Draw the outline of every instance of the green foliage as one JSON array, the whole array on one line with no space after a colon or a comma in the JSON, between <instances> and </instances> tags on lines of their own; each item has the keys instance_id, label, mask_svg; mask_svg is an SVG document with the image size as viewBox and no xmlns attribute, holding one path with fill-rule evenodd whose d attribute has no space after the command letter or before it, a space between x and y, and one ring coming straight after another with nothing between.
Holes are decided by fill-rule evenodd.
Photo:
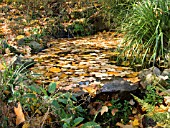
<instances>
[{"instance_id":1,"label":"green foliage","mask_svg":"<svg viewBox=\"0 0 170 128\"><path fill-rule=\"evenodd\" d=\"M107 22L108 26L110 26L112 28L119 27L121 25L122 21L124 21L126 18L127 14L128 14L130 9L132 8L132 4L138 1L141 1L139 0L102 0L98 1L102 4L102 12L103 12L105 16L105 20L106 19L108 20L108 24Z\"/></svg>"},{"instance_id":2,"label":"green foliage","mask_svg":"<svg viewBox=\"0 0 170 128\"><path fill-rule=\"evenodd\" d=\"M101 128L101 126L95 122L88 122L84 124L81 128Z\"/></svg>"},{"instance_id":3,"label":"green foliage","mask_svg":"<svg viewBox=\"0 0 170 128\"><path fill-rule=\"evenodd\" d=\"M114 117L113 115L113 119L120 118L118 119L122 119L120 120L125 124L130 120L128 118L131 113L131 106L128 101L124 100L124 101L122 104L121 102L118 98L118 100L113 100L112 98L111 102L112 106L109 107L109 110L118 109L118 113L117 111Z\"/></svg>"},{"instance_id":4,"label":"green foliage","mask_svg":"<svg viewBox=\"0 0 170 128\"><path fill-rule=\"evenodd\" d=\"M5 68L4 70L0 71L0 91L3 93L0 95L3 99L7 97L10 98L7 96L5 96L5 91L8 95L12 95L12 96L16 101L17 96L19 95L18 92L18 87L23 86L23 83L26 78L24 74L23 76L24 73L22 73L26 67L25 67L22 65L18 67L18 66L15 67L12 65L7 66L5 62L3 63L5 64L3 64ZM12 63L13 65L13 62Z\"/></svg>"},{"instance_id":5,"label":"green foliage","mask_svg":"<svg viewBox=\"0 0 170 128\"><path fill-rule=\"evenodd\" d=\"M159 96L156 91L155 86L149 85L146 87L146 96L144 96L144 100L145 102L150 104L153 105L153 106L163 102L163 97Z\"/></svg>"},{"instance_id":6,"label":"green foliage","mask_svg":"<svg viewBox=\"0 0 170 128\"><path fill-rule=\"evenodd\" d=\"M134 61L136 63L144 64L144 62L147 62L147 64L153 63L154 64L161 61L161 59L164 59L164 64L166 64L165 56L169 51L168 50L170 35L169 36L170 21L169 23L170 12L169 10L170 4L169 0L158 0L160 1L154 0L146 0L148 1L143 0L142 2L137 2L139 3L134 4L130 14L129 13L128 17L122 27L122 29L125 35L124 39L123 44L125 47L122 53L126 55L125 56L130 58L133 65Z\"/></svg>"},{"instance_id":7,"label":"green foliage","mask_svg":"<svg viewBox=\"0 0 170 128\"><path fill-rule=\"evenodd\" d=\"M111 101L112 106L108 106L109 111L105 113L100 117L98 118L101 118L97 120L101 121L97 123L102 124L100 125L104 127L108 126L112 126L116 127L116 123L119 122L121 122L125 124L129 122L129 118L128 118L131 113L131 106L128 101L124 100L125 101L121 101L120 99L115 100L113 98ZM112 111L115 111L115 114L113 115ZM105 125L106 124L108 125Z\"/></svg>"}]
</instances>

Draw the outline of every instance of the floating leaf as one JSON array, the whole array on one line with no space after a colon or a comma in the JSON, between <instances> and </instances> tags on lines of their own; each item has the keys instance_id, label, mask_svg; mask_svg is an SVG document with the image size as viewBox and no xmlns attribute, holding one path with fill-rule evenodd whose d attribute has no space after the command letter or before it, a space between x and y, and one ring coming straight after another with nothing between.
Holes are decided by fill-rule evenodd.
<instances>
[{"instance_id":1,"label":"floating leaf","mask_svg":"<svg viewBox=\"0 0 170 128\"><path fill-rule=\"evenodd\" d=\"M137 77L137 75L140 73L138 72L133 72L129 74L126 74L126 77L130 78Z\"/></svg>"},{"instance_id":2,"label":"floating leaf","mask_svg":"<svg viewBox=\"0 0 170 128\"><path fill-rule=\"evenodd\" d=\"M56 84L57 83L53 82L49 84L48 89L49 94L50 93L54 93L56 89Z\"/></svg>"},{"instance_id":3,"label":"floating leaf","mask_svg":"<svg viewBox=\"0 0 170 128\"><path fill-rule=\"evenodd\" d=\"M87 92L93 97L95 97L97 89L94 89L94 87L85 87L84 86L83 91Z\"/></svg>"},{"instance_id":4,"label":"floating leaf","mask_svg":"<svg viewBox=\"0 0 170 128\"><path fill-rule=\"evenodd\" d=\"M14 106L14 111L16 115L16 125L18 125L23 122L25 121L25 116L24 116L20 102L19 101L17 105L19 106L15 107Z\"/></svg>"},{"instance_id":5,"label":"floating leaf","mask_svg":"<svg viewBox=\"0 0 170 128\"><path fill-rule=\"evenodd\" d=\"M102 116L105 112L108 112L108 107L106 106L102 106L101 113Z\"/></svg>"},{"instance_id":6,"label":"floating leaf","mask_svg":"<svg viewBox=\"0 0 170 128\"><path fill-rule=\"evenodd\" d=\"M134 83L141 81L140 80L138 77L133 77L135 78L125 78L123 79L131 82Z\"/></svg>"},{"instance_id":7,"label":"floating leaf","mask_svg":"<svg viewBox=\"0 0 170 128\"><path fill-rule=\"evenodd\" d=\"M61 70L60 68L59 68L53 67L48 70L51 72L57 73L62 71Z\"/></svg>"}]
</instances>

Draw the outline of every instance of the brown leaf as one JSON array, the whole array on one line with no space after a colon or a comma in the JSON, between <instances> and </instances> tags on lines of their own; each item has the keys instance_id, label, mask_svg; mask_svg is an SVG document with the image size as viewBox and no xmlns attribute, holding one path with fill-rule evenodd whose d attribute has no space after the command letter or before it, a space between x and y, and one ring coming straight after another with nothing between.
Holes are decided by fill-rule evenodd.
<instances>
[{"instance_id":1,"label":"brown leaf","mask_svg":"<svg viewBox=\"0 0 170 128\"><path fill-rule=\"evenodd\" d=\"M118 109L116 107L114 110L113 108L111 112L113 116L117 113L115 112L118 112Z\"/></svg>"},{"instance_id":2,"label":"brown leaf","mask_svg":"<svg viewBox=\"0 0 170 128\"><path fill-rule=\"evenodd\" d=\"M18 106L16 107L14 107L14 111L17 117L16 118L16 125L18 125L23 122L25 121L25 116L24 116L20 102L18 102Z\"/></svg>"}]
</instances>

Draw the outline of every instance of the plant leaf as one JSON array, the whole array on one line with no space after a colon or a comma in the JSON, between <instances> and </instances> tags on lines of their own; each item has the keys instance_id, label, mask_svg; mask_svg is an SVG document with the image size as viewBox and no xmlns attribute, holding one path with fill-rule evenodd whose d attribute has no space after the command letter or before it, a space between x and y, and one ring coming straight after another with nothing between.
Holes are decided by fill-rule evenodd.
<instances>
[{"instance_id":1,"label":"plant leaf","mask_svg":"<svg viewBox=\"0 0 170 128\"><path fill-rule=\"evenodd\" d=\"M53 82L49 84L51 85L48 86L48 92L50 93L54 93L56 89L56 84L57 83Z\"/></svg>"},{"instance_id":2,"label":"plant leaf","mask_svg":"<svg viewBox=\"0 0 170 128\"><path fill-rule=\"evenodd\" d=\"M101 128L101 126L95 122L88 122L84 124L81 128Z\"/></svg>"},{"instance_id":3,"label":"plant leaf","mask_svg":"<svg viewBox=\"0 0 170 128\"><path fill-rule=\"evenodd\" d=\"M74 120L74 125L72 126L76 126L81 123L84 119L85 118L79 117L75 119Z\"/></svg>"}]
</instances>

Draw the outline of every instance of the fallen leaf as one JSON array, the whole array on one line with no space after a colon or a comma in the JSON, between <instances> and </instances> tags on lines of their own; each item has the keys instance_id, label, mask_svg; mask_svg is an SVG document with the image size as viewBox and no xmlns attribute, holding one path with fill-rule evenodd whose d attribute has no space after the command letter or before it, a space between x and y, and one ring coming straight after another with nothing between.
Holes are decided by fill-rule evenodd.
<instances>
[{"instance_id":1,"label":"fallen leaf","mask_svg":"<svg viewBox=\"0 0 170 128\"><path fill-rule=\"evenodd\" d=\"M139 126L139 120L135 118L133 122L132 123L133 126Z\"/></svg>"},{"instance_id":2,"label":"fallen leaf","mask_svg":"<svg viewBox=\"0 0 170 128\"><path fill-rule=\"evenodd\" d=\"M24 39L24 35L19 35L15 38L18 40L22 39L23 37Z\"/></svg>"},{"instance_id":3,"label":"fallen leaf","mask_svg":"<svg viewBox=\"0 0 170 128\"><path fill-rule=\"evenodd\" d=\"M87 92L93 97L97 96L96 95L96 91L98 90L92 87L85 87L84 86L83 91Z\"/></svg>"},{"instance_id":4,"label":"fallen leaf","mask_svg":"<svg viewBox=\"0 0 170 128\"><path fill-rule=\"evenodd\" d=\"M123 79L131 82L134 83L141 81L140 80L138 77L133 77L135 78L125 78Z\"/></svg>"},{"instance_id":5,"label":"fallen leaf","mask_svg":"<svg viewBox=\"0 0 170 128\"><path fill-rule=\"evenodd\" d=\"M108 107L106 106L102 106L101 113L102 116L105 112L108 112Z\"/></svg>"},{"instance_id":6,"label":"fallen leaf","mask_svg":"<svg viewBox=\"0 0 170 128\"><path fill-rule=\"evenodd\" d=\"M170 105L170 96L164 96L164 100L166 105Z\"/></svg>"},{"instance_id":7,"label":"fallen leaf","mask_svg":"<svg viewBox=\"0 0 170 128\"><path fill-rule=\"evenodd\" d=\"M18 106L16 107L14 107L14 111L17 117L16 118L16 125L18 125L23 122L25 121L25 116L24 116L20 102L18 102Z\"/></svg>"},{"instance_id":8,"label":"fallen leaf","mask_svg":"<svg viewBox=\"0 0 170 128\"><path fill-rule=\"evenodd\" d=\"M137 75L140 73L138 72L133 72L129 74L126 74L126 77L130 78L137 77Z\"/></svg>"},{"instance_id":9,"label":"fallen leaf","mask_svg":"<svg viewBox=\"0 0 170 128\"><path fill-rule=\"evenodd\" d=\"M51 72L57 73L62 71L61 70L60 68L59 68L53 67L48 70Z\"/></svg>"},{"instance_id":10,"label":"fallen leaf","mask_svg":"<svg viewBox=\"0 0 170 128\"><path fill-rule=\"evenodd\" d=\"M116 108L114 110L113 108L111 112L112 114L113 117L116 113L117 111L118 113L118 109Z\"/></svg>"},{"instance_id":11,"label":"fallen leaf","mask_svg":"<svg viewBox=\"0 0 170 128\"><path fill-rule=\"evenodd\" d=\"M111 102L107 101L104 103L106 106L112 106Z\"/></svg>"}]
</instances>

